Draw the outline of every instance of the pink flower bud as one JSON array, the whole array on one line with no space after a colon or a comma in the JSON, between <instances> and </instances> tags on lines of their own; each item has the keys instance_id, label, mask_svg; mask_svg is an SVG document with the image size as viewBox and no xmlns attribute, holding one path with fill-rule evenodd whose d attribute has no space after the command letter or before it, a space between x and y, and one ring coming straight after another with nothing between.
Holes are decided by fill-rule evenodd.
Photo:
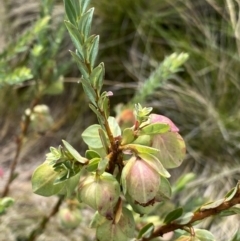
<instances>
[{"instance_id":1,"label":"pink flower bud","mask_svg":"<svg viewBox=\"0 0 240 241\"><path fill-rule=\"evenodd\" d=\"M81 220L81 215L79 210L78 209L74 210L72 210L68 208L62 208L64 209L60 209L58 216L60 220L61 225L65 228L75 228L80 224Z\"/></svg>"},{"instance_id":2,"label":"pink flower bud","mask_svg":"<svg viewBox=\"0 0 240 241\"><path fill-rule=\"evenodd\" d=\"M127 163L123 169L121 179L123 187L124 194L128 194L135 202L143 206L153 205L155 197L159 188L160 182L160 176L158 172L154 168L149 165L145 161L138 157L132 157Z\"/></svg>"},{"instance_id":3,"label":"pink flower bud","mask_svg":"<svg viewBox=\"0 0 240 241\"><path fill-rule=\"evenodd\" d=\"M78 198L83 202L99 212L102 216L104 216L108 219L113 219L115 205L116 205L120 195L120 187L118 182L111 174L107 173L104 173L100 176L89 176L83 180L80 184L80 186L78 192Z\"/></svg>"}]
</instances>

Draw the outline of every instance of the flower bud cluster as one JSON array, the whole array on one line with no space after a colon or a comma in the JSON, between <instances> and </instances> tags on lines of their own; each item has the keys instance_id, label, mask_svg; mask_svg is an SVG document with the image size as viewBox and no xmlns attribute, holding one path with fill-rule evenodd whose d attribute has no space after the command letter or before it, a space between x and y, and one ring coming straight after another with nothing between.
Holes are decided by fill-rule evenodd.
<instances>
[{"instance_id":1,"label":"flower bud cluster","mask_svg":"<svg viewBox=\"0 0 240 241\"><path fill-rule=\"evenodd\" d=\"M140 135L134 142L136 144L148 147L152 147L160 151L153 155L148 153L142 154L135 153L129 160L125 161L125 165L122 171L121 180L124 194L127 200L136 212L143 214L150 211L155 202L161 202L165 198L162 193L166 186L170 189L169 193L171 192L171 188L167 181L165 181L161 191L160 187L162 178L170 177L170 175L165 168L172 168L181 164L181 158L181 154L185 154L185 145L181 146L182 137L178 134L179 130L175 124L168 118L164 116L155 114L150 114L148 120L141 125L144 127L157 123L166 124L170 127L166 132ZM172 150L177 152L176 157L177 161L175 161L175 156L171 154ZM166 158L166 162L162 159Z\"/></svg>"}]
</instances>

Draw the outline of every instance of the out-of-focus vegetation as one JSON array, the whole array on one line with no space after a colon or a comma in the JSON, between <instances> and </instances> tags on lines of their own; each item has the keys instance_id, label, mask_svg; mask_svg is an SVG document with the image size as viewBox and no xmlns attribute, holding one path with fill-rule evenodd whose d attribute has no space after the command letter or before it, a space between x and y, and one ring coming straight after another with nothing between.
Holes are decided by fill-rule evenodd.
<instances>
[{"instance_id":1,"label":"out-of-focus vegetation","mask_svg":"<svg viewBox=\"0 0 240 241\"><path fill-rule=\"evenodd\" d=\"M181 73L164 82L159 79L159 86L152 95L145 98L145 105L154 106L156 111L169 117L176 123L187 144L188 155L182 167L173 172L172 182L176 181L174 177L192 172L197 176L185 184L182 192L177 192L172 203L184 205L188 210L207 199L222 197L240 178L240 150L240 100L240 5L235 0L160 0L118 0L114 1L100 0L92 0L95 10L95 24L93 31L101 36L99 60L105 62L106 70L105 90L114 91L112 111L115 104L129 102L144 82L156 69L165 57L173 53L187 52L190 56ZM82 148L83 144L79 143L81 131L92 121L91 112L86 110L87 102L83 96L81 87L77 84L79 75L67 50L72 48L63 23L63 7L61 1L47 0L37 1L10 0L1 2L3 11L2 18L4 39L0 62L0 141L4 148L18 131L18 126L25 110L35 97L41 97L41 102L50 106L55 123L51 131L59 131L50 136L58 135L70 139ZM218 218L214 223L209 219L202 225L214 233L218 240L229 240L239 228L234 217L229 221ZM38 147L43 145L40 138L33 154L46 149ZM9 162L3 162L3 167L7 169ZM176 183L176 190L182 189ZM30 161L32 151L28 151Z\"/></svg>"}]
</instances>

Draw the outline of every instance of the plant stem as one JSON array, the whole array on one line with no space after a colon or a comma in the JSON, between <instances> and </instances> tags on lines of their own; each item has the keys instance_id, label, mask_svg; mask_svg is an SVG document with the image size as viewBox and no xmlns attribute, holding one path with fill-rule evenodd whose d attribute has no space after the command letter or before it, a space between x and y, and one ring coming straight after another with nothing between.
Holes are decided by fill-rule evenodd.
<instances>
[{"instance_id":1,"label":"plant stem","mask_svg":"<svg viewBox=\"0 0 240 241\"><path fill-rule=\"evenodd\" d=\"M220 205L219 206L214 208L208 209L202 211L198 211L194 212L194 214L191 220L186 224L182 225L172 222L168 224L164 225L161 226L156 229L155 230L150 237L146 238L142 238L141 241L147 241L152 240L152 239L157 237L162 236L167 233L170 232L174 231L178 229L184 229L184 227L189 226L191 226L194 222L202 220L206 218L217 214L225 210L227 210L233 206L237 204L240 204L240 191L238 191L234 197L229 201L224 202Z\"/></svg>"},{"instance_id":2,"label":"plant stem","mask_svg":"<svg viewBox=\"0 0 240 241\"><path fill-rule=\"evenodd\" d=\"M60 207L64 199L64 196L60 196L57 202L54 206L51 212L48 216L43 217L42 221L39 224L31 233L29 236L28 241L35 241L38 236L45 230L47 224L53 216L57 213L58 213Z\"/></svg>"},{"instance_id":3,"label":"plant stem","mask_svg":"<svg viewBox=\"0 0 240 241\"><path fill-rule=\"evenodd\" d=\"M16 141L16 146L17 144L15 155L10 167L10 171L8 179L6 183L3 191L1 197L6 197L9 191L10 185L14 179L14 174L19 158L20 153L23 145L24 139L26 137L30 122L30 115L26 115L25 113L25 119L21 121L21 133L17 136ZM39 97L36 97L32 102L30 106L30 114L33 110L33 109L38 103L40 99Z\"/></svg>"}]
</instances>

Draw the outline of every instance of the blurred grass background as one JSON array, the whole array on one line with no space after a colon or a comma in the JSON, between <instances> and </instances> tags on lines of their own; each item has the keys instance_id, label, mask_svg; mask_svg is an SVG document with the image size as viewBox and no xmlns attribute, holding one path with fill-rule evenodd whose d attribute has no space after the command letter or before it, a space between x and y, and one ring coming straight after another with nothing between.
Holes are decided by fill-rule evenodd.
<instances>
[{"instance_id":1,"label":"blurred grass background","mask_svg":"<svg viewBox=\"0 0 240 241\"><path fill-rule=\"evenodd\" d=\"M187 184L182 192L175 195L174 203L182 205L187 203L188 207L194 207L195 203L220 198L240 179L240 99L240 2L232 0L147 0L117 0L113 1L101 0L92 0L91 4L96 8L93 23L92 32L100 35L100 52L98 59L106 64L105 89L113 91L112 108L119 103L128 103L141 85L157 67L164 57L174 52L187 52L191 56L184 66L184 71L176 75L170 80L163 83L159 79L159 88L155 90L154 94L146 99L145 105L154 107L154 112L166 115L176 123L187 144L187 155L186 159L181 167L172 171L172 183L181 175L191 172L196 173L196 178ZM7 56L11 49L10 45L18 42L19 38L28 30L44 11L52 15L45 34L41 38L46 40L44 47L48 51L47 47L52 48L51 43L55 42L58 34L60 41L54 54L47 55L52 60L50 68L47 60L43 61L39 67L34 66L34 70L39 70L37 76L44 77L44 70L56 70L58 76L64 76L64 91L58 95L45 95L40 102L50 106L56 125L54 131L46 137L32 136L21 155L21 163L25 164L35 156L42 159L36 162L41 163L49 145L58 145L62 138L69 140L72 144L83 150L84 146L81 141L81 134L85 127L95 120L93 114L87 109L87 101L83 95L81 86L77 84L80 75L75 64L71 59L68 49L73 49L68 35L63 25L63 1L51 0L8 0L1 3L1 31L0 48ZM8 150L18 130L17 126L21 119L22 114L32 100L36 83L31 79L15 86L3 85L0 90L0 141L1 149L7 151L4 157L3 166L8 167L12 151ZM226 219L207 219L201 226L209 229L215 234L218 240L227 241L239 229L238 218L233 217ZM19 66L26 66L33 69L32 58L30 53L35 45L39 40L37 33L23 48L7 61L8 65L7 73ZM54 75L46 74L44 81L48 83L57 79L51 79Z\"/></svg>"}]
</instances>

